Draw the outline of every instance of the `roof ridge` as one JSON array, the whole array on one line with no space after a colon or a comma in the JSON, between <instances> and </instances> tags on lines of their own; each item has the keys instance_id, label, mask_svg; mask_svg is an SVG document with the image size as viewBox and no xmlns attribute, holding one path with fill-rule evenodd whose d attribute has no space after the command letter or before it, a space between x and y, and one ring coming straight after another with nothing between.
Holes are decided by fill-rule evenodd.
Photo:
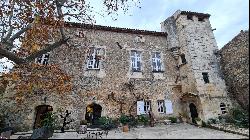
<instances>
[{"instance_id":1,"label":"roof ridge","mask_svg":"<svg viewBox=\"0 0 250 140\"><path fill-rule=\"evenodd\" d=\"M71 22L65 22L66 27L70 27L85 28L90 29L103 30L108 31L121 32L130 33L141 34L150 35L163 36L167 36L167 33L165 32L152 31L146 30L136 29L126 28L116 27L100 25L90 24L83 23Z\"/></svg>"}]
</instances>

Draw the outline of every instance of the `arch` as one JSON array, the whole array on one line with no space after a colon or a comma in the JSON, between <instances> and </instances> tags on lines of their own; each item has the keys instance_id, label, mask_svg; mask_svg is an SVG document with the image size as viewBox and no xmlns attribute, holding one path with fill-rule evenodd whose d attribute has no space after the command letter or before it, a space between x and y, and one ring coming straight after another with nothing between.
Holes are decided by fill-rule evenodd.
<instances>
[{"instance_id":1,"label":"arch","mask_svg":"<svg viewBox=\"0 0 250 140\"><path fill-rule=\"evenodd\" d=\"M199 117L198 116L198 114L196 106L194 103L190 103L189 106L192 120L192 123L196 123L195 118Z\"/></svg>"},{"instance_id":2,"label":"arch","mask_svg":"<svg viewBox=\"0 0 250 140\"><path fill-rule=\"evenodd\" d=\"M53 111L53 110L52 106L48 105L40 105L36 107L35 110L35 120L33 128L34 129L41 127L41 122L44 116L47 112L49 112Z\"/></svg>"},{"instance_id":3,"label":"arch","mask_svg":"<svg viewBox=\"0 0 250 140\"><path fill-rule=\"evenodd\" d=\"M87 122L94 124L96 124L98 119L101 117L102 110L102 106L98 104L94 103L90 103L92 104L87 105L86 109L85 120L87 120Z\"/></svg>"}]
</instances>

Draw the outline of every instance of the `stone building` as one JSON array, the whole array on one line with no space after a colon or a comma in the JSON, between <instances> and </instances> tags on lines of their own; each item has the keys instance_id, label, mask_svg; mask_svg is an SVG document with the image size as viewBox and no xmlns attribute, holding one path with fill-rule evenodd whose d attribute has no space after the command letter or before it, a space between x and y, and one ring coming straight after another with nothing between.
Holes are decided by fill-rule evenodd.
<instances>
[{"instance_id":1,"label":"stone building","mask_svg":"<svg viewBox=\"0 0 250 140\"><path fill-rule=\"evenodd\" d=\"M162 32L158 32L93 25L70 23L65 27L67 35L72 38L71 43L71 47L66 46L62 46L36 60L38 63L47 64L57 64L67 73L73 77L73 89L71 93L63 95L52 93L47 93L40 95L26 95L28 96L20 106L16 102L7 97L14 96L13 87L8 86L1 102L1 111L7 116L6 121L10 126L18 126L22 129L26 128L29 129L37 127L40 121L39 115L50 110L58 114L66 110L71 111L71 116L74 120L71 126L78 125L80 120L89 119L87 111L92 110L95 118L102 116L108 116L114 118L118 117L122 113L134 115L146 114L151 108L157 119L172 116L177 117L186 113L188 117L188 121L192 122L194 118L199 117L205 121L227 112L227 108L231 103L227 96L225 83L221 77L220 73L218 60L216 55L217 49L216 43L209 20L210 15L201 13L181 11L178 11L161 23L162 28ZM85 48L90 48L88 53Z\"/></svg>"},{"instance_id":2,"label":"stone building","mask_svg":"<svg viewBox=\"0 0 250 140\"><path fill-rule=\"evenodd\" d=\"M228 93L232 100L237 101L243 109L248 110L249 110L249 32L248 30L246 31L242 31L229 42L220 50L221 60L221 68L223 72L225 81L227 86Z\"/></svg>"}]
</instances>

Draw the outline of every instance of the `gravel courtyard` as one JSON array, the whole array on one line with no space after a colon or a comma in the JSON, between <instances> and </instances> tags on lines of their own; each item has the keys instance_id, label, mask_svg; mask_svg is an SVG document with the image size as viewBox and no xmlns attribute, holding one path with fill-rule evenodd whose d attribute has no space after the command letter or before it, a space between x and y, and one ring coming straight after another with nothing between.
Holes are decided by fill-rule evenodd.
<instances>
[{"instance_id":1,"label":"gravel courtyard","mask_svg":"<svg viewBox=\"0 0 250 140\"><path fill-rule=\"evenodd\" d=\"M248 139L248 137L225 132L211 129L207 128L199 128L195 126L188 124L179 124L165 125L161 125L159 124L154 127L138 128L133 128L128 132L122 132L118 129L109 131L108 136L104 136L101 138L106 139L157 139ZM53 137L49 138L52 139L84 139L86 138L86 134L78 134L75 132L68 132L64 133L54 133ZM17 135L13 135L12 134L11 139L15 139L19 136Z\"/></svg>"}]
</instances>

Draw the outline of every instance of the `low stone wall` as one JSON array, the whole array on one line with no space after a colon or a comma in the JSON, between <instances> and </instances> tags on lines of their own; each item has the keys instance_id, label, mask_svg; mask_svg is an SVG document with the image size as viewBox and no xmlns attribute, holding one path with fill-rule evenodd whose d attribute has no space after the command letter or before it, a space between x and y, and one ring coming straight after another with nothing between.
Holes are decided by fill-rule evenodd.
<instances>
[{"instance_id":1,"label":"low stone wall","mask_svg":"<svg viewBox=\"0 0 250 140\"><path fill-rule=\"evenodd\" d=\"M213 129L220 130L225 132L234 133L232 134L237 134L249 137L249 128L239 128L230 124L210 124L212 125L208 125L207 127Z\"/></svg>"}]
</instances>

